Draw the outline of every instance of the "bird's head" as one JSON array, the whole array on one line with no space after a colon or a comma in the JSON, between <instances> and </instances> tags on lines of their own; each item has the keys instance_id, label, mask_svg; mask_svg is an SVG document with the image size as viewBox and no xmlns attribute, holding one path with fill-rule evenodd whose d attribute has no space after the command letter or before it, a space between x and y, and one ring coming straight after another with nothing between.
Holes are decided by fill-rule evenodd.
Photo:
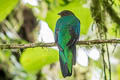
<instances>
[{"instance_id":1,"label":"bird's head","mask_svg":"<svg viewBox=\"0 0 120 80\"><path fill-rule=\"evenodd\" d=\"M60 15L61 17L64 16L74 15L71 11L67 10L64 10L59 13L57 14Z\"/></svg>"}]
</instances>

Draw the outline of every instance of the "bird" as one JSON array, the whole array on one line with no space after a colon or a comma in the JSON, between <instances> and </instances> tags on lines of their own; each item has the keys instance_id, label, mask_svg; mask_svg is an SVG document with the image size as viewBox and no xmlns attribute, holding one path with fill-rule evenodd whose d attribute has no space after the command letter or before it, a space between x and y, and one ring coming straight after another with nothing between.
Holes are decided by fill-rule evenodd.
<instances>
[{"instance_id":1,"label":"bird","mask_svg":"<svg viewBox=\"0 0 120 80\"><path fill-rule=\"evenodd\" d=\"M64 78L72 75L72 68L74 64L75 66L76 62L76 42L78 41L80 34L80 21L75 15L72 11L68 10L64 10L59 13L57 14L60 15L60 18L57 20L55 30L55 42L59 50L59 60L62 74Z\"/></svg>"}]
</instances>

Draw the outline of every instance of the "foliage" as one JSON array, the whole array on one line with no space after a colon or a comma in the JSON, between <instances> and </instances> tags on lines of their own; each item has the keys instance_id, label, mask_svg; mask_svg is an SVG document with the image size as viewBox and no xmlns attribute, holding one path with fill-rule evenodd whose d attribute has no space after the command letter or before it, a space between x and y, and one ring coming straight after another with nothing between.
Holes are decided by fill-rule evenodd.
<instances>
[{"instance_id":1,"label":"foliage","mask_svg":"<svg viewBox=\"0 0 120 80\"><path fill-rule=\"evenodd\" d=\"M21 63L25 70L29 72L34 73L38 72L42 67L48 64L54 63L54 62L58 61L58 52L55 50L51 48L28 48L30 49L26 49L22 54L23 54L20 59Z\"/></svg>"},{"instance_id":2,"label":"foliage","mask_svg":"<svg viewBox=\"0 0 120 80\"><path fill-rule=\"evenodd\" d=\"M10 13L15 7L19 0L0 0L0 22L4 20L7 16L9 13L10 15Z\"/></svg>"}]
</instances>

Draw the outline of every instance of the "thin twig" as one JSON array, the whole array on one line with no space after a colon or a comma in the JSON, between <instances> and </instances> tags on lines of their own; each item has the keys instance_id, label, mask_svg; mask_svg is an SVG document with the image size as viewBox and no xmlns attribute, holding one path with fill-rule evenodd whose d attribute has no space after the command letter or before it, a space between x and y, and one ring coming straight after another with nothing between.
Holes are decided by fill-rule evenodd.
<instances>
[{"instance_id":1,"label":"thin twig","mask_svg":"<svg viewBox=\"0 0 120 80\"><path fill-rule=\"evenodd\" d=\"M111 80L111 68L110 57L108 47L107 43L106 45L107 51L108 62L109 68L108 67L109 71L109 80Z\"/></svg>"},{"instance_id":2,"label":"thin twig","mask_svg":"<svg viewBox=\"0 0 120 80\"><path fill-rule=\"evenodd\" d=\"M111 66L110 59L110 55L108 47L108 44L106 44L107 54L108 59L108 63L109 67L108 66L109 74L109 80L111 80ZM105 39L107 39L107 34L105 32Z\"/></svg>"},{"instance_id":3,"label":"thin twig","mask_svg":"<svg viewBox=\"0 0 120 80\"><path fill-rule=\"evenodd\" d=\"M115 44L114 49L113 48L112 53L114 53L117 47L117 44Z\"/></svg>"},{"instance_id":4,"label":"thin twig","mask_svg":"<svg viewBox=\"0 0 120 80\"><path fill-rule=\"evenodd\" d=\"M103 60L103 64L104 76L104 80L107 80L106 75L106 69L104 56L104 51L105 53L103 46L102 49L102 53L103 51L102 56Z\"/></svg>"}]
</instances>

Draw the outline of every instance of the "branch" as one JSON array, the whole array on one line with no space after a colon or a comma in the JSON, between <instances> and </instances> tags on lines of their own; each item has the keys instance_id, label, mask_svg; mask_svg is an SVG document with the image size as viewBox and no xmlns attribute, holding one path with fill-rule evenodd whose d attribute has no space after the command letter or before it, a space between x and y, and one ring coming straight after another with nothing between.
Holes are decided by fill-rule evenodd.
<instances>
[{"instance_id":1,"label":"branch","mask_svg":"<svg viewBox=\"0 0 120 80\"><path fill-rule=\"evenodd\" d=\"M0 49L14 49L27 48L41 47L52 47L57 45L54 43L29 43L27 44L0 44ZM120 44L120 39L110 39L108 40L93 40L83 41L79 41L78 40L77 45L90 45L100 44L109 43L110 44L115 43Z\"/></svg>"}]
</instances>

